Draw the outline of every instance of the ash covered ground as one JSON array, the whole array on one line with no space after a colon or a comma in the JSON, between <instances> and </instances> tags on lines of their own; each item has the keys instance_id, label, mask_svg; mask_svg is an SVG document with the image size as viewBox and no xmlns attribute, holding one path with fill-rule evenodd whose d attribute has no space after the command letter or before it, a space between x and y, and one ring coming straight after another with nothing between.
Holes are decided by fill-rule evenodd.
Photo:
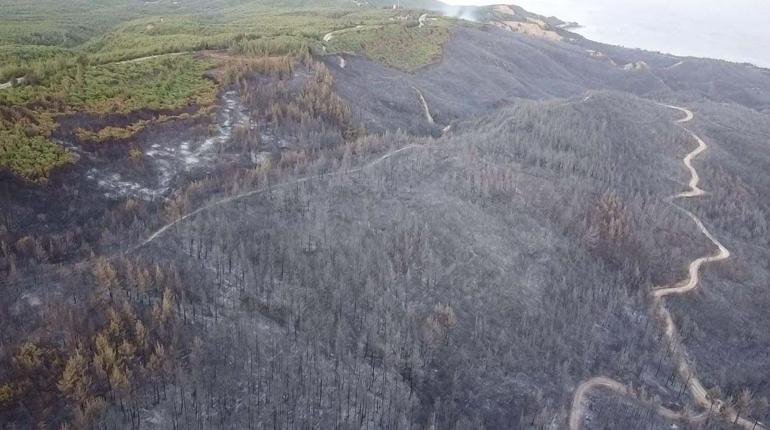
<instances>
[{"instance_id":1,"label":"ash covered ground","mask_svg":"<svg viewBox=\"0 0 770 430\"><path fill-rule=\"evenodd\" d=\"M108 326L103 336L111 342L127 339L149 360L134 372L138 389L116 391L99 423L107 427L194 428L566 428L574 389L585 379L601 374L632 385L656 403L677 410L698 410L679 379L649 301L652 288L681 280L690 261L714 250L689 218L666 199L684 189L690 176L680 160L696 146L691 135L674 124L678 114L656 102L686 106L696 114L692 127L710 146L696 162L706 196L681 204L698 216L733 253L729 260L705 267L698 291L668 300L694 368L704 383L737 400L745 388L757 399L770 395L767 377L770 346L768 315L770 180L770 74L767 70L710 60L686 59L596 44L582 39L551 41L492 28L457 27L438 63L408 74L357 56L324 55L284 76L266 74L246 77L222 93L216 119L149 129L139 138L139 167L126 164L127 147L93 148L72 143L82 162L53 176L47 191L8 180L1 181L6 236L14 238L14 248L3 253L2 347L8 356L16 334L31 331L56 334ZM590 395L583 428L669 428L673 424L637 402L600 392ZM731 428L716 415L706 423L676 422L684 428ZM24 409L3 410L3 421L26 423ZM763 420L760 404L742 410L749 419ZM69 399L43 397L63 412ZM139 321L153 333L140 342ZM50 414L53 421L70 418L62 412Z\"/></svg>"}]
</instances>

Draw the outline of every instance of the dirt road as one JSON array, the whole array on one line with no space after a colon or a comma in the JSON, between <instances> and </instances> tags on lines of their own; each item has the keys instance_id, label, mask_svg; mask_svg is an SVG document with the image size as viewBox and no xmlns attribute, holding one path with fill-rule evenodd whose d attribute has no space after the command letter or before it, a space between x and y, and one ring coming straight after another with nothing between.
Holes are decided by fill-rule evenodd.
<instances>
[{"instance_id":1,"label":"dirt road","mask_svg":"<svg viewBox=\"0 0 770 430\"><path fill-rule=\"evenodd\" d=\"M146 56L127 60L119 61L111 63L106 64L126 64L137 63L157 58L166 57L172 57L181 55L186 53L190 51L179 51L181 52L176 52L161 54Z\"/></svg>"},{"instance_id":2,"label":"dirt road","mask_svg":"<svg viewBox=\"0 0 770 430\"><path fill-rule=\"evenodd\" d=\"M417 93L420 101L423 108L425 119L431 124L435 124L434 118L431 114L429 107L426 100L423 95L423 94L417 87L413 86L413 88Z\"/></svg>"},{"instance_id":3,"label":"dirt road","mask_svg":"<svg viewBox=\"0 0 770 430\"><path fill-rule=\"evenodd\" d=\"M673 64L665 68L666 69L668 70L676 68L684 64L684 61L680 61L678 62Z\"/></svg>"},{"instance_id":4,"label":"dirt road","mask_svg":"<svg viewBox=\"0 0 770 430\"><path fill-rule=\"evenodd\" d=\"M707 412L692 416L685 413L675 411L659 405L652 405L652 403L646 400L639 399L635 393L623 384L615 380L604 377L594 377L580 384L577 389L574 396L569 419L569 425L570 429L576 429L580 427L580 422L583 417L583 407L582 402L588 391L596 389L605 389L616 393L625 397L631 398L649 407L653 407L659 415L675 421L698 422L703 421L708 417Z\"/></svg>"},{"instance_id":5,"label":"dirt road","mask_svg":"<svg viewBox=\"0 0 770 430\"><path fill-rule=\"evenodd\" d=\"M724 417L731 422L736 421L736 411L719 399L710 399L708 392L690 366L684 346L679 338L676 326L664 300L666 296L684 294L698 287L700 268L707 263L721 261L730 257L730 253L708 230L699 218L689 211L673 204L688 215L696 224L699 230L717 247L717 252L713 255L697 258L688 265L688 278L672 285L655 288L652 293L656 315L663 325L666 343L677 363L677 371L681 380L686 384L692 398L701 408L718 411L724 407ZM588 392L596 388L603 388L624 396L633 398L640 401L632 391L620 382L604 377L594 377L580 384L574 392L569 419L569 429L578 430L585 413L585 398ZM694 115L689 109L670 105L660 105L668 108L677 110L685 114L684 118L677 120L676 124L684 130L696 140L699 145L682 159L683 163L690 173L689 190L676 194L668 199L672 202L678 199L702 196L706 193L699 188L700 178L697 171L692 164L693 159L708 149L707 144L695 133L683 125L693 119ZM704 419L704 413L692 418L657 405L656 409L659 414L669 419L690 421ZM740 417L736 424L748 430L768 428L764 426Z\"/></svg>"},{"instance_id":6,"label":"dirt road","mask_svg":"<svg viewBox=\"0 0 770 430\"><path fill-rule=\"evenodd\" d=\"M423 14L419 16L418 22L419 28L421 28L425 26L427 22L428 18L428 14Z\"/></svg>"},{"instance_id":7,"label":"dirt road","mask_svg":"<svg viewBox=\"0 0 770 430\"><path fill-rule=\"evenodd\" d=\"M0 90L4 90L10 88L15 84L21 84L25 82L25 78L23 77L19 77L7 82L0 84Z\"/></svg>"},{"instance_id":8,"label":"dirt road","mask_svg":"<svg viewBox=\"0 0 770 430\"><path fill-rule=\"evenodd\" d=\"M275 190L292 186L316 179L346 175L357 173L368 169L383 162L388 159L400 153L417 148L427 146L413 144L395 150L385 154L378 158L360 167L349 170L331 172L319 175L300 178L296 180L272 186L265 187L235 195L218 200L208 204L188 213L161 227L140 244L129 249L126 253L130 253L154 241L160 237L171 228L196 215L203 212L244 198L262 193L271 190Z\"/></svg>"},{"instance_id":9,"label":"dirt road","mask_svg":"<svg viewBox=\"0 0 770 430\"><path fill-rule=\"evenodd\" d=\"M689 392L697 404L706 410L712 406L707 391L691 368L672 317L665 305L664 298L669 295L686 293L696 288L699 283L699 271L703 264L727 259L730 255L729 251L712 235L695 215L683 208L679 208L694 220L703 234L718 248L718 252L712 256L700 257L689 264L687 279L670 286L653 289L653 303L658 317L664 326L666 342L677 361L677 370L681 379L687 384ZM660 415L669 419L693 422L707 418L707 411L692 417L686 413L674 411L659 405L653 406L647 400L639 399L631 389L619 382L605 377L594 377L580 384L574 392L569 419L569 429L578 430L585 413L585 398L591 390L600 388L608 390L655 408ZM202 212L251 196L268 191L289 187L315 179L351 174L366 170L400 153L424 146L420 145L409 145L388 153L360 167L351 170L331 172L316 176L310 176L273 186L266 187L235 195L215 201L190 212L159 228L140 244L127 251L132 252L156 240L173 227ZM693 159L708 148L701 138L681 125L694 119L692 112L684 108L667 106L685 113L685 118L678 120L678 124L696 139L699 144L697 148L685 156L683 163L691 173L689 184L690 190L673 196L670 200L699 196L705 194L699 187L699 175L692 165ZM768 430L763 424L757 424L740 417L736 423L747 430L758 429ZM731 422L735 420L736 412L727 406L723 415ZM714 411L718 411L726 404L718 399L713 401Z\"/></svg>"},{"instance_id":10,"label":"dirt road","mask_svg":"<svg viewBox=\"0 0 770 430\"><path fill-rule=\"evenodd\" d=\"M357 29L363 28L365 26L361 25L355 25L357 26L345 28L327 33L323 36L322 40L325 42L329 42L337 35L350 31Z\"/></svg>"}]
</instances>

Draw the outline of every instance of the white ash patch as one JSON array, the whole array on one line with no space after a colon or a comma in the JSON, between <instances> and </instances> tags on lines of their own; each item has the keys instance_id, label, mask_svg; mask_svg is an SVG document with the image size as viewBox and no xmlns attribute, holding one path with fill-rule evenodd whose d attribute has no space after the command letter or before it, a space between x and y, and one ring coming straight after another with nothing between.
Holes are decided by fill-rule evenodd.
<instances>
[{"instance_id":1,"label":"white ash patch","mask_svg":"<svg viewBox=\"0 0 770 430\"><path fill-rule=\"evenodd\" d=\"M249 116L242 105L237 91L228 91L222 95L222 107L218 115L218 124L214 130L214 135L200 141L190 140L172 140L154 143L144 152L142 163L149 163L153 176L141 175L140 171L135 173L122 162L117 165L104 168L92 168L86 174L87 179L94 182L103 190L106 197L117 199L128 197L152 200L164 197L169 191L173 180L182 174L205 168L214 164L220 147L231 138L235 126L251 127Z\"/></svg>"}]
</instances>

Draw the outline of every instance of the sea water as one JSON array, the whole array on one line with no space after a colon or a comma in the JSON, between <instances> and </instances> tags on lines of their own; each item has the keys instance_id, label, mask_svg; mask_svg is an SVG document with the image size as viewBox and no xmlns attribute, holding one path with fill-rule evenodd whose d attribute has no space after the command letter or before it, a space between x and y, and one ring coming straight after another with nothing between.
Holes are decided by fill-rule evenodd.
<instances>
[{"instance_id":1,"label":"sea water","mask_svg":"<svg viewBox=\"0 0 770 430\"><path fill-rule=\"evenodd\" d=\"M565 21L578 23L582 27L571 30L591 40L633 48L639 48L677 55L715 58L738 62L746 62L770 69L770 0L639 0L447 0L446 3L475 5L506 3L518 4L531 12L548 16L555 16Z\"/></svg>"}]
</instances>

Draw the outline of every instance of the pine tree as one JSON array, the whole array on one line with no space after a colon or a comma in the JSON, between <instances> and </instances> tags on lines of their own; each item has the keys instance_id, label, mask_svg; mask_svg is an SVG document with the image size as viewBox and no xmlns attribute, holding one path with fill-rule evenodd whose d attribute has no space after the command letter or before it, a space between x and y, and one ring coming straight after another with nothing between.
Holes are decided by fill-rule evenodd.
<instances>
[{"instance_id":1,"label":"pine tree","mask_svg":"<svg viewBox=\"0 0 770 430\"><path fill-rule=\"evenodd\" d=\"M63 373L57 384L58 390L68 398L74 401L79 405L85 401L89 393L91 384L91 379L88 373L89 364L86 358L82 353L80 348L77 348L68 359Z\"/></svg>"}]
</instances>

